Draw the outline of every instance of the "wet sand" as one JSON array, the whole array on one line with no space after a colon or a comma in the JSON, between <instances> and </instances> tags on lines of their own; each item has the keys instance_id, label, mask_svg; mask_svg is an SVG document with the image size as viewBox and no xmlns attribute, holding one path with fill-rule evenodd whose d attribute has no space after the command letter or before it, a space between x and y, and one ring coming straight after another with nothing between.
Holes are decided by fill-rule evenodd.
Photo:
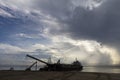
<instances>
[{"instance_id":1,"label":"wet sand","mask_svg":"<svg viewBox=\"0 0 120 80\"><path fill-rule=\"evenodd\" d=\"M74 71L70 72L72 71L68 72L48 72L32 71L0 71L0 80L120 80L120 74L116 73L101 73L85 72L78 72Z\"/></svg>"}]
</instances>

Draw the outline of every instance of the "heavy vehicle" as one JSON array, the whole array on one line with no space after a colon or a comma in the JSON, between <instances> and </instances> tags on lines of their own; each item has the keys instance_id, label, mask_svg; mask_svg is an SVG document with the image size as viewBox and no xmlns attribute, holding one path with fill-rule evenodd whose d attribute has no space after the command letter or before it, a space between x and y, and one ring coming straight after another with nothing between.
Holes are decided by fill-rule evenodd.
<instances>
[{"instance_id":1,"label":"heavy vehicle","mask_svg":"<svg viewBox=\"0 0 120 80\"><path fill-rule=\"evenodd\" d=\"M35 64L36 66L36 71L37 69L37 61L35 62L27 68L26 67L25 71L31 71L31 69Z\"/></svg>"},{"instance_id":2,"label":"heavy vehicle","mask_svg":"<svg viewBox=\"0 0 120 80\"><path fill-rule=\"evenodd\" d=\"M47 64L42 68L40 68L40 71L80 71L84 68L83 67L79 61L77 60L75 61L71 64L64 64L60 63L60 60L57 61L57 63L53 63L52 65L52 63L48 63L44 61L34 57L30 55L26 55L26 56L38 61L42 63Z\"/></svg>"}]
</instances>

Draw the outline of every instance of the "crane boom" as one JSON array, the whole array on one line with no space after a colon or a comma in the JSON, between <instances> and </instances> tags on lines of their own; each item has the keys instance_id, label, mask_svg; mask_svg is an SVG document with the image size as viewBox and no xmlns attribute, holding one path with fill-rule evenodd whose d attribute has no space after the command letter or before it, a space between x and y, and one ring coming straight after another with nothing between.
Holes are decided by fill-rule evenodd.
<instances>
[{"instance_id":1,"label":"crane boom","mask_svg":"<svg viewBox=\"0 0 120 80\"><path fill-rule=\"evenodd\" d=\"M36 60L43 63L47 65L51 65L50 64L46 62L39 59L27 54L26 56Z\"/></svg>"}]
</instances>

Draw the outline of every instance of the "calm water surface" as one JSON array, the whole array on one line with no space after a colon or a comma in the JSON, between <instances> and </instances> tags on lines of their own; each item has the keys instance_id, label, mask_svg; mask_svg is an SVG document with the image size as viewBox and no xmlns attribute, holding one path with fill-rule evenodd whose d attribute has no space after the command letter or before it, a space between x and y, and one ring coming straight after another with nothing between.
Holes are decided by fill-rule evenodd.
<instances>
[{"instance_id":1,"label":"calm water surface","mask_svg":"<svg viewBox=\"0 0 120 80\"><path fill-rule=\"evenodd\" d=\"M84 72L96 72L109 73L120 73L120 67L83 67L85 68L81 71Z\"/></svg>"}]
</instances>

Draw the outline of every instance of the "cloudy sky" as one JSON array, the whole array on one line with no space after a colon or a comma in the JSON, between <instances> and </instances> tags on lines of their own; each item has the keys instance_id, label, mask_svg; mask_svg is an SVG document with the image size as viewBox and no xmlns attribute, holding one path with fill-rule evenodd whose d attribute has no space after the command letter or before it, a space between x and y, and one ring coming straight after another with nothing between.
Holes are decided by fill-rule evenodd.
<instances>
[{"instance_id":1,"label":"cloudy sky","mask_svg":"<svg viewBox=\"0 0 120 80\"><path fill-rule=\"evenodd\" d=\"M61 61L66 63L70 63L75 60L76 57L84 65L119 65L120 63L120 58L119 60L120 55L119 50L120 46L120 8L119 10L120 4L119 6L120 2L119 0L0 0L0 65L24 65L31 61L31 59L26 59L25 55L28 54L35 56L42 59L46 60L50 57L52 58L54 63L57 59L61 59Z\"/></svg>"}]
</instances>

